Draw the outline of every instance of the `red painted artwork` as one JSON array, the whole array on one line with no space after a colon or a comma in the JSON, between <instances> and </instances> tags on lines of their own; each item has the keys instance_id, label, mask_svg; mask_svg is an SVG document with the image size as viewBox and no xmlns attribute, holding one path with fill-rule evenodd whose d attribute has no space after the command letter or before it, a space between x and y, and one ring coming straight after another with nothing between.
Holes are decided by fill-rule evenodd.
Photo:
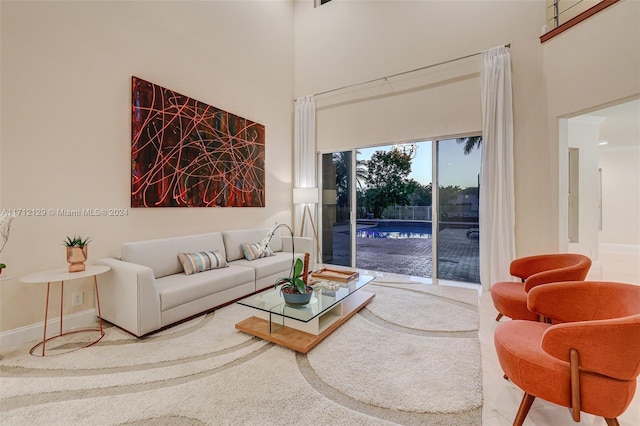
<instances>
[{"instance_id":1,"label":"red painted artwork","mask_svg":"<svg viewBox=\"0 0 640 426\"><path fill-rule=\"evenodd\" d=\"M262 125L203 103L134 76L132 82L131 200L133 207L265 207L265 129Z\"/></svg>"}]
</instances>

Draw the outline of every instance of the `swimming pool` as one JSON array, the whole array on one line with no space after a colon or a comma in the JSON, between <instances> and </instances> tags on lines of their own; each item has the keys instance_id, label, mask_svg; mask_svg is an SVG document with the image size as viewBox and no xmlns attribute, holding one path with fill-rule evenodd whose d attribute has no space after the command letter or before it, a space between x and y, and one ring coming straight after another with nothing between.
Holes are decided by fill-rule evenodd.
<instances>
[{"instance_id":1,"label":"swimming pool","mask_svg":"<svg viewBox=\"0 0 640 426\"><path fill-rule=\"evenodd\" d=\"M398 239L416 238L417 239L432 239L432 233L431 222L421 222L391 223L385 222L376 224L362 224L358 223L358 228L355 235L359 238L375 238Z\"/></svg>"}]
</instances>

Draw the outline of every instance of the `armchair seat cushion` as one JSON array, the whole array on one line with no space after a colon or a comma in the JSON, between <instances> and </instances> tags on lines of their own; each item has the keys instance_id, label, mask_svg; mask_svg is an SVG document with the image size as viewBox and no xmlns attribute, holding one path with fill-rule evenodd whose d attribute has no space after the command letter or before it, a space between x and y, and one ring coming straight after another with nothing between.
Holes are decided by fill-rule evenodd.
<instances>
[{"instance_id":1,"label":"armchair seat cushion","mask_svg":"<svg viewBox=\"0 0 640 426\"><path fill-rule=\"evenodd\" d=\"M540 345L532 347L531 342L540 342L544 333L551 325L546 323L514 320L503 323L495 330L494 341L500 364L506 376L520 388L528 389L528 393L537 397L548 394L557 387L565 387L557 392L557 394L565 394L567 398L551 401L565 406L570 403L569 381L570 377L569 364L555 358L543 351ZM537 380L542 369L545 380Z\"/></svg>"},{"instance_id":2,"label":"armchair seat cushion","mask_svg":"<svg viewBox=\"0 0 640 426\"><path fill-rule=\"evenodd\" d=\"M538 315L527 308L527 293L523 290L524 284L519 282L500 282L495 284L491 288L491 295L494 306L497 311L510 318L514 319L536 321L538 320Z\"/></svg>"}]
</instances>

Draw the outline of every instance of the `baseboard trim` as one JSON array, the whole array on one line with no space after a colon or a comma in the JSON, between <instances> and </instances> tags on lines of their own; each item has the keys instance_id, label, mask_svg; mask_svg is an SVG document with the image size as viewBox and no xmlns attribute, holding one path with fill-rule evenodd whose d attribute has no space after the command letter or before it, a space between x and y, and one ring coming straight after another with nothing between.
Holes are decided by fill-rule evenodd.
<instances>
[{"instance_id":1,"label":"baseboard trim","mask_svg":"<svg viewBox=\"0 0 640 426\"><path fill-rule=\"evenodd\" d=\"M632 254L640 255L640 245L632 244L621 244L603 243L599 243L599 251L602 253Z\"/></svg>"},{"instance_id":2,"label":"baseboard trim","mask_svg":"<svg viewBox=\"0 0 640 426\"><path fill-rule=\"evenodd\" d=\"M44 323L39 323L10 330L0 333L0 346L2 352L9 351L19 348L27 343L42 340L44 328ZM90 309L83 311L64 315L63 321L64 331L94 326L96 322L96 309ZM52 318L47 321L47 337L51 337L58 334L60 325L60 317Z\"/></svg>"}]
</instances>

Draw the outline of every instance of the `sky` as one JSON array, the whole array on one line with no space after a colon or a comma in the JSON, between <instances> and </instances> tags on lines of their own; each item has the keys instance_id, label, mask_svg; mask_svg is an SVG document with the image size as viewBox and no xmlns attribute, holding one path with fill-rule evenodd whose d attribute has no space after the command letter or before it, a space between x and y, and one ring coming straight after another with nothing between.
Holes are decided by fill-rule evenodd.
<instances>
[{"instance_id":1,"label":"sky","mask_svg":"<svg viewBox=\"0 0 640 426\"><path fill-rule=\"evenodd\" d=\"M441 140L439 144L439 182L440 186L456 185L464 188L477 186L481 160L481 149L475 148L468 156L463 153L463 145L457 143L455 139ZM412 162L412 170L409 176L424 185L432 183L432 141L416 142L417 149L415 157ZM394 146L392 145L369 148L359 148L358 160L368 160L375 151L388 151Z\"/></svg>"}]
</instances>

